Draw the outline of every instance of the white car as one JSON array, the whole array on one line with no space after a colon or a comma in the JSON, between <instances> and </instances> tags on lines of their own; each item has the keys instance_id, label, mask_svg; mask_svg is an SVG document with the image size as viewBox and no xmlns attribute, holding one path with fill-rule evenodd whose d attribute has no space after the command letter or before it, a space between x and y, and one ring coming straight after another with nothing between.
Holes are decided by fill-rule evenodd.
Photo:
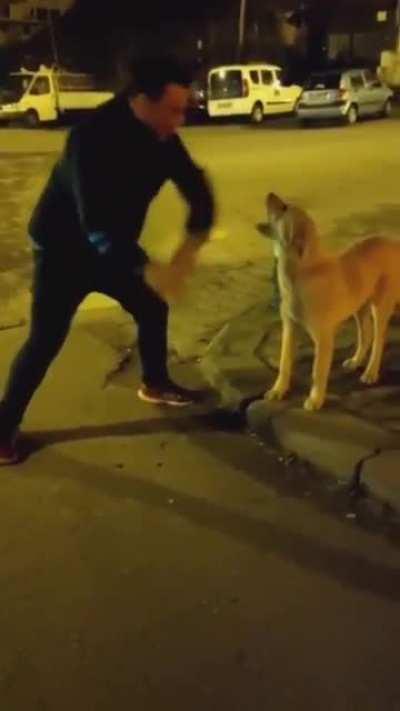
<instances>
[{"instance_id":1,"label":"white car","mask_svg":"<svg viewBox=\"0 0 400 711\"><path fill-rule=\"evenodd\" d=\"M308 79L298 103L296 112L299 120L303 125L309 124L313 121L328 119L340 119L351 125L355 124L359 118L370 116L379 116L387 117L391 115L393 91L386 85L369 69L352 69L343 71L339 70L322 71L313 73Z\"/></svg>"},{"instance_id":2,"label":"white car","mask_svg":"<svg viewBox=\"0 0 400 711\"><path fill-rule=\"evenodd\" d=\"M301 87L296 85L285 86L282 82L282 69L275 65L260 63L251 64L223 65L210 70L208 74L208 92L207 109L210 117L246 116L254 123L261 123L265 115L285 113L290 113L295 110L297 101L301 93Z\"/></svg>"}]
</instances>

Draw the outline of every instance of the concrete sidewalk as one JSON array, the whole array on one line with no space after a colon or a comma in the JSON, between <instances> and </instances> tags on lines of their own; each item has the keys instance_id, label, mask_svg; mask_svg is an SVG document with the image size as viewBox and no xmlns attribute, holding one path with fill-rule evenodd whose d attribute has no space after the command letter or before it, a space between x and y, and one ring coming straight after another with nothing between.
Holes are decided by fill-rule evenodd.
<instances>
[{"instance_id":1,"label":"concrete sidewalk","mask_svg":"<svg viewBox=\"0 0 400 711\"><path fill-rule=\"evenodd\" d=\"M335 481L358 487L400 512L400 322L392 321L385 351L381 383L374 387L363 386L358 380L357 374L346 374L341 369L341 362L351 354L355 340L355 329L352 324L346 324L336 343L335 361L330 380L328 400L323 410L316 413L306 412L302 407L309 385L312 357L311 345L304 340L299 349L294 386L291 395L282 403L269 403L263 399L263 394L273 383L277 369L280 344L280 320L276 311L265 300L252 307L223 327L210 344L203 358L202 367L208 379L220 392L222 404L229 409L245 408L247 427L269 445L303 460L320 473L332 477Z\"/></svg>"},{"instance_id":2,"label":"concrete sidewalk","mask_svg":"<svg viewBox=\"0 0 400 711\"><path fill-rule=\"evenodd\" d=\"M327 403L320 413L308 413L301 408L309 382L312 353L310 345L304 340L299 349L294 386L291 395L283 403L268 403L261 398L275 378L280 344L280 320L276 307L271 306L271 283L264 299L221 325L226 305L219 311L210 309L209 294L202 303L187 300L172 309L170 328L170 361L178 376L188 374L190 385L209 385L215 392L213 406L234 414L244 414L248 429L279 452L294 455L320 473L346 485L357 487L400 513L400 322L392 321L385 351L382 380L379 386L370 388L360 385L356 374L344 373L339 365L351 352L356 334L351 323L345 326L336 345L335 363L331 375ZM60 420L54 408L51 383L40 390L29 411L29 429L39 429L52 420L55 432L69 414L73 420L79 412L84 422L104 417L105 402L98 394L114 377L123 385L115 411L119 422L126 407L131 416L138 375L138 362L134 349L135 333L130 317L106 297L94 293L84 302L77 317L78 328L73 328L73 338L66 346L68 355L54 369L66 386ZM23 298L6 311L8 318L3 318L2 361L8 362L22 337L21 323L26 322L29 296L25 291ZM87 335L90 331L102 344L100 355L89 369L91 376L88 382L86 371L72 365L85 357ZM127 368L121 368L118 362L128 354ZM5 364L1 369L3 379L8 368ZM86 361L93 360L87 353Z\"/></svg>"},{"instance_id":3,"label":"concrete sidewalk","mask_svg":"<svg viewBox=\"0 0 400 711\"><path fill-rule=\"evenodd\" d=\"M110 711L134 707L142 710L275 709L303 711L321 707L328 691L334 702L329 708L399 709L395 648L399 625L394 610L399 600L398 547L347 520L347 507L331 517L316 499L293 495L293 483L285 481L288 471L244 432L222 430L210 417L215 402L178 411L150 406L135 398L138 370L134 345L129 366L119 370L120 358L133 343L131 322L119 308L80 312L66 343L30 406L23 426L31 445L30 455L20 467L3 467L0 479L2 577L0 615L0 709L6 711L28 711L38 709ZM198 365L205 367L211 352L195 364L193 352L200 352L198 322L189 339L186 315L175 312L171 324L171 366L174 377L189 385L203 385ZM26 326L0 333L0 373L3 381L10 361L26 334ZM241 397L265 386L266 366L260 366L252 381L238 350L238 380L229 380ZM385 662L376 667L377 644ZM348 620L344 639L342 620ZM357 653L362 638L363 656Z\"/></svg>"}]
</instances>

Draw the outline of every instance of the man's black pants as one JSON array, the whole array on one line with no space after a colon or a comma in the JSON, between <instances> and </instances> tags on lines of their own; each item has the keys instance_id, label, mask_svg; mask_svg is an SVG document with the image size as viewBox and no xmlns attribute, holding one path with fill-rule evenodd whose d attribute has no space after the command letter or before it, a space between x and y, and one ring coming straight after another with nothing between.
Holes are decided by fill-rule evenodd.
<instances>
[{"instance_id":1,"label":"man's black pants","mask_svg":"<svg viewBox=\"0 0 400 711\"><path fill-rule=\"evenodd\" d=\"M84 252L64 254L47 251L34 252L35 265L33 283L30 333L27 340L17 355L11 367L3 398L0 404L0 436L9 436L20 423L31 398L43 379L51 363L61 348L67 336L73 316L82 300L90 293L96 291L114 298L128 312L132 315L138 326L138 344L142 367L143 382L152 386L161 386L168 380L167 363L167 336L168 306L146 284L139 269L135 272L130 260Z\"/></svg>"}]
</instances>

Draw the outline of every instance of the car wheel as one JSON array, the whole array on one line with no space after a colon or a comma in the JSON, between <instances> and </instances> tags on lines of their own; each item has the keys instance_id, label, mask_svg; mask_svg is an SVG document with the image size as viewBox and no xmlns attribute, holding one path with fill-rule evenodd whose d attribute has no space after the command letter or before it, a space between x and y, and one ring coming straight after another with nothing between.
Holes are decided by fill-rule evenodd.
<instances>
[{"instance_id":1,"label":"car wheel","mask_svg":"<svg viewBox=\"0 0 400 711\"><path fill-rule=\"evenodd\" d=\"M347 124L350 125L354 125L357 123L358 119L358 110L356 105L352 104L349 108L346 114L345 119Z\"/></svg>"},{"instance_id":2,"label":"car wheel","mask_svg":"<svg viewBox=\"0 0 400 711\"><path fill-rule=\"evenodd\" d=\"M393 107L391 99L387 99L384 104L380 115L385 118L387 118L391 116Z\"/></svg>"},{"instance_id":3,"label":"car wheel","mask_svg":"<svg viewBox=\"0 0 400 711\"><path fill-rule=\"evenodd\" d=\"M264 118L264 112L263 107L261 103L256 103L253 107L250 117L252 123L258 125L262 123Z\"/></svg>"},{"instance_id":4,"label":"car wheel","mask_svg":"<svg viewBox=\"0 0 400 711\"><path fill-rule=\"evenodd\" d=\"M38 114L34 109L30 109L25 113L24 120L25 125L29 128L37 128L40 124L40 119Z\"/></svg>"}]
</instances>

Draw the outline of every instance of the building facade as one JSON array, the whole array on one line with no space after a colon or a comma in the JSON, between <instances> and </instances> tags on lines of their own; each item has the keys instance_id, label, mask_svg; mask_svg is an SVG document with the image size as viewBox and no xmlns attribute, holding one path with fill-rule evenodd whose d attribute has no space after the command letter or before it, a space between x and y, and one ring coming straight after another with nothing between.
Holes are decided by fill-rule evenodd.
<instances>
[{"instance_id":1,"label":"building facade","mask_svg":"<svg viewBox=\"0 0 400 711\"><path fill-rule=\"evenodd\" d=\"M0 7L0 46L8 46L29 40L39 29L49 22L49 18L55 19L65 13L72 4L73 0L12 0L9 2L3 3Z\"/></svg>"}]
</instances>

